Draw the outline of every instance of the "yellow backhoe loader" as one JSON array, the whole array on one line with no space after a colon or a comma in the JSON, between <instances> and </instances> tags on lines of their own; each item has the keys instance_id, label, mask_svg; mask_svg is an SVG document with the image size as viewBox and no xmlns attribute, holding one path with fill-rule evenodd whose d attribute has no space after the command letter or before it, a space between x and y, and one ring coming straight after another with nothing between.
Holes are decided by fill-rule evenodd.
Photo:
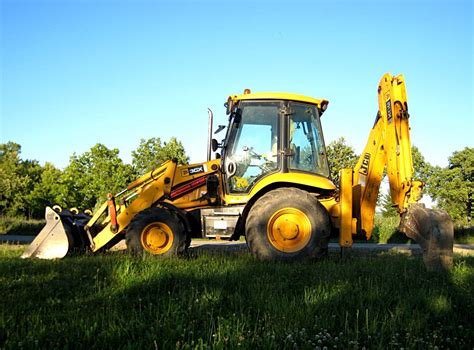
<instances>
[{"instance_id":1,"label":"yellow backhoe loader","mask_svg":"<svg viewBox=\"0 0 474 350\"><path fill-rule=\"evenodd\" d=\"M412 178L413 169L409 128L409 117L404 78L400 75L396 77L387 74L382 77L378 87L379 109L366 146L355 168L341 170L339 190L331 180L320 120L328 105L327 100L286 93L251 93L248 89L241 95L230 96L225 104L229 121L224 139L220 142L212 138L212 111L209 115L208 160L203 163L178 166L174 160L168 161L131 183L126 189L115 195L109 194L106 202L91 216L65 210L46 208L46 225L22 256L48 259L61 258L75 248L95 252L109 248L125 237L128 250L134 253L146 252L162 256L172 256L184 253L194 237L202 237L235 240L244 235L251 253L260 259L285 260L319 257L327 253L328 242L331 234L339 234L339 243L343 251L352 246L353 236L357 234L370 238L373 230L377 196L385 167L389 178L391 198L401 217L400 230L420 244L424 252L424 262L431 269L449 268L452 264L453 234L452 220L444 211L427 209L417 202L421 199L423 183ZM216 133L226 128L220 126Z\"/></svg>"}]
</instances>

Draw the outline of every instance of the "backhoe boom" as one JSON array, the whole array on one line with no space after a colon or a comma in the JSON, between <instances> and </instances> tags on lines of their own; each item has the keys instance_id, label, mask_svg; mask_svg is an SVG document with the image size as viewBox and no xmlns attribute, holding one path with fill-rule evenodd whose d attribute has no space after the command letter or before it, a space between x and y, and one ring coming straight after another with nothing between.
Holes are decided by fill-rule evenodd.
<instances>
[{"instance_id":1,"label":"backhoe boom","mask_svg":"<svg viewBox=\"0 0 474 350\"><path fill-rule=\"evenodd\" d=\"M367 144L354 169L344 169L341 174L341 213L340 224L341 228L340 243L341 247L351 247L353 234L364 234L369 240L373 230L375 212L378 194L384 170L386 170L389 181L391 199L402 219L399 229L410 237L416 240L423 248L425 261L431 268L448 267L452 264L452 246L453 234L452 221L444 211L425 209L423 204L417 203L421 198L423 182L413 179L413 165L411 148L408 106L403 74L392 78L391 74L385 74L380 81L378 88L378 101L379 107L375 122L369 136Z\"/></svg>"}]
</instances>

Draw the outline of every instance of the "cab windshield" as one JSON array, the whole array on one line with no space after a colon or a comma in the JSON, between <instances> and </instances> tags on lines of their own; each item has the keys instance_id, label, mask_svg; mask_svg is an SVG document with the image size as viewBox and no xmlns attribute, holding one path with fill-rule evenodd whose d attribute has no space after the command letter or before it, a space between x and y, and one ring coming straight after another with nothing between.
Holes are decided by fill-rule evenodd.
<instances>
[{"instance_id":1,"label":"cab windshield","mask_svg":"<svg viewBox=\"0 0 474 350\"><path fill-rule=\"evenodd\" d=\"M289 148L290 152L289 163L289 168L291 169L317 173L327 177L329 176L329 171L322 132L317 108L313 105L293 102L289 102Z\"/></svg>"}]
</instances>

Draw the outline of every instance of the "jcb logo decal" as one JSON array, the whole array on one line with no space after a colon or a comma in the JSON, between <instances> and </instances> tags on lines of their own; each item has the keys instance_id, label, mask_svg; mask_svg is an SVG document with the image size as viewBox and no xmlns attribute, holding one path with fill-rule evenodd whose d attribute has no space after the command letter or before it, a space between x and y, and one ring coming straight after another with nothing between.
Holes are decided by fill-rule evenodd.
<instances>
[{"instance_id":1,"label":"jcb logo decal","mask_svg":"<svg viewBox=\"0 0 474 350\"><path fill-rule=\"evenodd\" d=\"M392 117L393 119L392 115L391 100L387 100L386 105L387 119L388 123L391 123L392 121Z\"/></svg>"},{"instance_id":2,"label":"jcb logo decal","mask_svg":"<svg viewBox=\"0 0 474 350\"><path fill-rule=\"evenodd\" d=\"M198 167L188 168L188 171L191 176L192 175L200 173L205 172L204 167L205 166L196 166Z\"/></svg>"},{"instance_id":3,"label":"jcb logo decal","mask_svg":"<svg viewBox=\"0 0 474 350\"><path fill-rule=\"evenodd\" d=\"M203 164L203 165L196 166L185 169L182 170L181 175L184 176L190 176L195 175L201 173L207 172L207 166Z\"/></svg>"},{"instance_id":4,"label":"jcb logo decal","mask_svg":"<svg viewBox=\"0 0 474 350\"><path fill-rule=\"evenodd\" d=\"M360 174L368 176L368 172L370 161L370 155L369 153L365 153L363 158L361 166L359 172Z\"/></svg>"}]
</instances>

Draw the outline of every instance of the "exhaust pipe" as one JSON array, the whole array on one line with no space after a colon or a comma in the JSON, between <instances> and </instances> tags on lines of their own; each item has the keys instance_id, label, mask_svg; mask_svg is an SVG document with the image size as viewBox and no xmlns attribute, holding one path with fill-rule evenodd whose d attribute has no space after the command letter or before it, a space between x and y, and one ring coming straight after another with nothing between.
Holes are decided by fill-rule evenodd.
<instances>
[{"instance_id":1,"label":"exhaust pipe","mask_svg":"<svg viewBox=\"0 0 474 350\"><path fill-rule=\"evenodd\" d=\"M207 161L210 161L211 159L212 150L211 147L212 143L212 139L213 119L213 114L212 110L208 108L208 116L209 114L208 121L208 135L207 154Z\"/></svg>"}]
</instances>

